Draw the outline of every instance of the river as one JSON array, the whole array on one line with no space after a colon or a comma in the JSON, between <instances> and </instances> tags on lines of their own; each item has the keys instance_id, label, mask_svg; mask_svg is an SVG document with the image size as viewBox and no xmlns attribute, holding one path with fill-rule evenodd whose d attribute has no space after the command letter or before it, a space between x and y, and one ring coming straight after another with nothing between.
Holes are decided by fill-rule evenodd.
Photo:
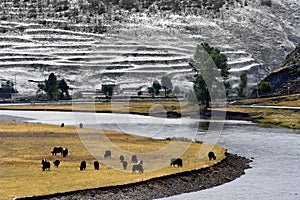
<instances>
[{"instance_id":1,"label":"river","mask_svg":"<svg viewBox=\"0 0 300 200\"><path fill-rule=\"evenodd\" d=\"M245 175L233 181L217 187L197 192L189 193L163 199L167 200L180 200L184 199L188 200L201 199L224 199L228 200L237 199L273 199L300 199L300 131L270 126L264 126L241 121L225 121L221 131L216 130L215 138L218 145L226 147L230 153L234 153L254 159L251 164L252 168L247 170ZM204 130L200 129L194 133L196 120L192 119L163 119L151 117L125 114L120 114L57 112L29 111L0 111L0 115L9 115L30 118L26 121L33 122L38 122L52 124L59 124L63 122L67 125L76 125L80 122L83 122L85 127L104 129L110 129L128 132L135 134L160 138L176 136L180 136L203 139L207 139L204 135ZM150 128L153 132L147 132ZM206 125L205 121L201 123Z\"/></svg>"}]
</instances>

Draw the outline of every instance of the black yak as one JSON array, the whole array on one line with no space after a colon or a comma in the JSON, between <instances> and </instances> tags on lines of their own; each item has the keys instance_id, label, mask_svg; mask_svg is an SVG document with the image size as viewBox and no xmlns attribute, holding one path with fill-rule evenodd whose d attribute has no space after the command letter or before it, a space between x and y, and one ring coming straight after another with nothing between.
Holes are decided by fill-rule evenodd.
<instances>
[{"instance_id":1,"label":"black yak","mask_svg":"<svg viewBox=\"0 0 300 200\"><path fill-rule=\"evenodd\" d=\"M55 146L52 151L51 150L52 155L56 155L57 153L61 153L62 155L63 147L59 146Z\"/></svg>"},{"instance_id":2,"label":"black yak","mask_svg":"<svg viewBox=\"0 0 300 200\"><path fill-rule=\"evenodd\" d=\"M98 161L94 161L94 168L95 170L99 170L99 167L100 165Z\"/></svg>"},{"instance_id":3,"label":"black yak","mask_svg":"<svg viewBox=\"0 0 300 200\"><path fill-rule=\"evenodd\" d=\"M61 127L64 127L64 123L61 123Z\"/></svg>"},{"instance_id":4,"label":"black yak","mask_svg":"<svg viewBox=\"0 0 300 200\"><path fill-rule=\"evenodd\" d=\"M120 158L119 158L122 163L125 159L123 155L120 155Z\"/></svg>"},{"instance_id":5,"label":"black yak","mask_svg":"<svg viewBox=\"0 0 300 200\"><path fill-rule=\"evenodd\" d=\"M46 159L43 159L42 162L42 171L44 171L48 169L49 171L50 169L50 162L46 161Z\"/></svg>"},{"instance_id":6,"label":"black yak","mask_svg":"<svg viewBox=\"0 0 300 200\"><path fill-rule=\"evenodd\" d=\"M86 169L86 161L82 161L80 165L80 169L81 171Z\"/></svg>"},{"instance_id":7,"label":"black yak","mask_svg":"<svg viewBox=\"0 0 300 200\"><path fill-rule=\"evenodd\" d=\"M126 170L128 165L127 161L124 160L122 163L124 171L125 170Z\"/></svg>"},{"instance_id":8,"label":"black yak","mask_svg":"<svg viewBox=\"0 0 300 200\"><path fill-rule=\"evenodd\" d=\"M172 158L170 164L170 166L174 166L177 165L179 167L183 167L183 162L181 158Z\"/></svg>"},{"instance_id":9,"label":"black yak","mask_svg":"<svg viewBox=\"0 0 300 200\"><path fill-rule=\"evenodd\" d=\"M210 151L208 154L208 157L210 161L211 159L216 160L216 156L215 156L214 152Z\"/></svg>"},{"instance_id":10,"label":"black yak","mask_svg":"<svg viewBox=\"0 0 300 200\"><path fill-rule=\"evenodd\" d=\"M131 162L133 163L137 163L138 161L137 160L137 156L136 155L132 155Z\"/></svg>"},{"instance_id":11,"label":"black yak","mask_svg":"<svg viewBox=\"0 0 300 200\"><path fill-rule=\"evenodd\" d=\"M141 164L134 164L132 167L132 173L135 173L133 172L138 171L139 173L143 173L144 172L143 165Z\"/></svg>"},{"instance_id":12,"label":"black yak","mask_svg":"<svg viewBox=\"0 0 300 200\"><path fill-rule=\"evenodd\" d=\"M104 154L104 158L110 157L111 159L111 151L110 150L106 150Z\"/></svg>"},{"instance_id":13,"label":"black yak","mask_svg":"<svg viewBox=\"0 0 300 200\"><path fill-rule=\"evenodd\" d=\"M80 123L79 126L81 128L83 128L83 123Z\"/></svg>"},{"instance_id":14,"label":"black yak","mask_svg":"<svg viewBox=\"0 0 300 200\"><path fill-rule=\"evenodd\" d=\"M60 161L58 160L56 160L53 162L54 166L58 167L60 165Z\"/></svg>"},{"instance_id":15,"label":"black yak","mask_svg":"<svg viewBox=\"0 0 300 200\"><path fill-rule=\"evenodd\" d=\"M68 154L68 149L66 148L65 147L62 151L63 158L64 156L65 158Z\"/></svg>"}]
</instances>

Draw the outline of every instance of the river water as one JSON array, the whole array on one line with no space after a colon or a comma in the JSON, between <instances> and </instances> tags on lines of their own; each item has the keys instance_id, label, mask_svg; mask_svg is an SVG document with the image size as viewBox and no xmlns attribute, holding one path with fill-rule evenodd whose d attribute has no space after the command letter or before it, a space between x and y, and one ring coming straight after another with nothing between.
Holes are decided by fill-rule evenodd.
<instances>
[{"instance_id":1,"label":"river water","mask_svg":"<svg viewBox=\"0 0 300 200\"><path fill-rule=\"evenodd\" d=\"M201 199L224 199L228 200L237 199L273 199L300 199L300 131L270 126L265 126L239 121L225 121L224 126L219 126L223 130L213 130L214 140L207 136L202 128L207 129L206 122L201 122L202 126L198 131L195 119L164 119L142 116L123 114L106 114L84 113L62 112L0 111L0 115L9 115L30 118L26 121L53 124L59 124L63 122L67 125L76 125L80 122L84 123L85 127L104 129L109 129L127 132L134 134L155 137L153 138L178 137L182 136L207 141L216 141L217 144L226 147L229 152L254 159L251 164L252 168L247 170L245 175L233 181L217 187L201 191L174 196L164 199L167 200L179 200L184 199L188 200Z\"/></svg>"}]
</instances>

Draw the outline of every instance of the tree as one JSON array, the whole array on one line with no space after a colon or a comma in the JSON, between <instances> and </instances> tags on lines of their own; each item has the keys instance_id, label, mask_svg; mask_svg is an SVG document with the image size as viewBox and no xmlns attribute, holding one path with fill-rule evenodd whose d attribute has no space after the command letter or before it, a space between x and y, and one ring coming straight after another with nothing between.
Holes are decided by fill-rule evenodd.
<instances>
[{"instance_id":1,"label":"tree","mask_svg":"<svg viewBox=\"0 0 300 200\"><path fill-rule=\"evenodd\" d=\"M209 90L205 81L201 75L198 75L196 78L195 82L194 80L194 91L198 100L199 101L204 104L205 102L205 108L207 108L209 107L209 103L211 100Z\"/></svg>"},{"instance_id":2,"label":"tree","mask_svg":"<svg viewBox=\"0 0 300 200\"><path fill-rule=\"evenodd\" d=\"M202 43L197 46L194 56L194 60L190 64L193 68L196 73L196 78L194 82L194 90L199 101L205 104L206 109L210 106L211 96L217 98L217 97L221 98L222 93L222 89L225 88L226 92L226 96L228 95L230 90L231 86L229 82L227 82L229 75L229 67L227 64L227 57L223 54L216 48L212 47L207 43ZM217 69L214 69L215 65Z\"/></svg>"},{"instance_id":3,"label":"tree","mask_svg":"<svg viewBox=\"0 0 300 200\"><path fill-rule=\"evenodd\" d=\"M45 92L46 92L49 99L52 100L58 100L59 96L59 91L57 81L57 77L53 74L55 73L51 73L48 78L48 79L45 84Z\"/></svg>"},{"instance_id":4,"label":"tree","mask_svg":"<svg viewBox=\"0 0 300 200\"><path fill-rule=\"evenodd\" d=\"M167 94L171 93L172 91L173 86L171 80L168 76L163 76L161 80L161 86L165 91L165 97L167 97Z\"/></svg>"},{"instance_id":5,"label":"tree","mask_svg":"<svg viewBox=\"0 0 300 200\"><path fill-rule=\"evenodd\" d=\"M148 87L148 93L151 94L152 97L154 97L154 88L152 87Z\"/></svg>"},{"instance_id":6,"label":"tree","mask_svg":"<svg viewBox=\"0 0 300 200\"><path fill-rule=\"evenodd\" d=\"M39 89L43 91L47 94L47 98L50 100L55 100L68 98L70 97L69 94L68 89L69 91L69 87L64 79L58 81L56 75L53 73L51 73L48 78L48 79L44 81L44 84L38 84Z\"/></svg>"},{"instance_id":7,"label":"tree","mask_svg":"<svg viewBox=\"0 0 300 200\"><path fill-rule=\"evenodd\" d=\"M177 86L175 86L173 92L177 95L179 95L181 92L180 88Z\"/></svg>"},{"instance_id":8,"label":"tree","mask_svg":"<svg viewBox=\"0 0 300 200\"><path fill-rule=\"evenodd\" d=\"M259 83L258 87L262 95L263 94L268 94L272 92L272 86L270 82L268 81L263 81Z\"/></svg>"},{"instance_id":9,"label":"tree","mask_svg":"<svg viewBox=\"0 0 300 200\"><path fill-rule=\"evenodd\" d=\"M154 94L157 95L159 95L160 91L161 87L162 88L160 83L156 80L154 82L153 80L153 85L152 85L154 90Z\"/></svg>"},{"instance_id":10,"label":"tree","mask_svg":"<svg viewBox=\"0 0 300 200\"><path fill-rule=\"evenodd\" d=\"M9 81L8 79L6 82L1 84L1 88L4 89L5 93L11 93L9 94L18 93L18 92L14 87L14 86L13 82Z\"/></svg>"},{"instance_id":11,"label":"tree","mask_svg":"<svg viewBox=\"0 0 300 200\"><path fill-rule=\"evenodd\" d=\"M106 96L106 98L111 98L113 95L114 86L112 85L103 85L102 88L103 91L102 91Z\"/></svg>"},{"instance_id":12,"label":"tree","mask_svg":"<svg viewBox=\"0 0 300 200\"><path fill-rule=\"evenodd\" d=\"M248 78L247 80L247 75L245 72L241 74L240 77L240 82L238 88L238 96L240 97L244 97L246 96L244 91L245 87L246 89L247 83Z\"/></svg>"},{"instance_id":13,"label":"tree","mask_svg":"<svg viewBox=\"0 0 300 200\"><path fill-rule=\"evenodd\" d=\"M68 99L70 97L69 93L68 89L69 91L69 87L64 79L63 79L59 81L58 82L58 87L60 91L60 99Z\"/></svg>"}]
</instances>

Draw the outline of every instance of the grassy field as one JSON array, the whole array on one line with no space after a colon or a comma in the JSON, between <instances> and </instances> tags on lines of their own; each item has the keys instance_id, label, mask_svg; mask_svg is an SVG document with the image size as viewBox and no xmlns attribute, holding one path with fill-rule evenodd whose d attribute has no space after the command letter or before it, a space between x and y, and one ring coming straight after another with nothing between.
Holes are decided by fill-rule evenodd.
<instances>
[{"instance_id":1,"label":"grassy field","mask_svg":"<svg viewBox=\"0 0 300 200\"><path fill-rule=\"evenodd\" d=\"M224 110L228 111L244 113L248 113L255 123L256 122L263 124L267 124L276 125L283 127L295 129L300 129L300 111L294 110L281 109L261 108L237 106L233 106L226 108L217 110Z\"/></svg>"},{"instance_id":2,"label":"grassy field","mask_svg":"<svg viewBox=\"0 0 300 200\"><path fill-rule=\"evenodd\" d=\"M172 111L180 113L184 115L199 115L199 107L192 105L187 102L182 102L170 101L168 102L140 102L118 103L106 103L63 105L40 105L18 106L4 106L0 109L25 110L51 110L68 111L77 110L82 111L105 112L128 113L135 113L145 115L152 115L161 114L168 111ZM296 129L300 129L300 113L298 110L280 109L265 108L245 107L245 105L274 106L300 107L300 93L291 95L275 97L255 98L251 98L239 100L235 100L235 104L225 108L216 108L219 110L223 110L235 112L248 113L255 122L266 124L278 125L284 127Z\"/></svg>"},{"instance_id":3,"label":"grassy field","mask_svg":"<svg viewBox=\"0 0 300 200\"><path fill-rule=\"evenodd\" d=\"M300 94L294 94L290 95L274 97L254 98L251 98L239 100L237 102L244 105L251 105L256 104L254 105L269 106L283 106L296 107L300 107Z\"/></svg>"},{"instance_id":4,"label":"grassy field","mask_svg":"<svg viewBox=\"0 0 300 200\"><path fill-rule=\"evenodd\" d=\"M90 188L113 185L118 185L150 179L150 178L208 166L220 161L224 158L225 149L221 147L202 144L200 143L192 143L187 150L181 157L184 163L183 168L171 167L167 165L163 168L153 171L147 169L150 164L144 161L145 174L131 173L131 162L126 171L104 166L100 159L101 166L99 171L93 169L93 163L95 159L91 153L85 148L78 134L76 127L72 127L66 126L62 128L60 126L36 124L2 124L0 130L0 189L0 199L7 199L24 196L48 194L67 191ZM148 138L129 135L123 133L111 131L105 131L104 133L116 146L129 151L142 153L154 151L168 145L172 141L166 140L156 140ZM51 171L42 171L41 166L41 160L44 158L52 162L58 158L62 162L57 169L51 162ZM64 158L60 155L54 156L50 153L53 147L58 145L69 148L69 156ZM210 162L207 157L199 157L199 150L204 148L213 149L218 159ZM91 139L104 132L87 129L81 129L81 133L92 135ZM81 160L86 160L87 164L87 169L83 171L78 170ZM121 164L119 160L119 156L112 151L112 157L109 161ZM178 141L179 145L184 142ZM129 158L125 156L128 162Z\"/></svg>"},{"instance_id":5,"label":"grassy field","mask_svg":"<svg viewBox=\"0 0 300 200\"><path fill-rule=\"evenodd\" d=\"M199 112L199 107L195 105L185 102L172 101L164 102L158 102L152 101L154 102L140 102L118 103L88 103L82 104L78 103L74 104L54 105L39 105L31 104L33 105L15 106L1 106L0 110L1 109L14 110L36 110L59 111L83 111L104 112L130 113L136 113L144 115L148 115L150 113L155 115L159 113L171 111L180 113L184 114L195 113Z\"/></svg>"},{"instance_id":6,"label":"grassy field","mask_svg":"<svg viewBox=\"0 0 300 200\"><path fill-rule=\"evenodd\" d=\"M300 110L284 109L263 108L249 107L244 105L272 106L279 106L296 107L300 107L300 94L294 94L292 95L273 97L258 98L239 100L234 103L237 104L223 109L223 110L235 112L247 113L257 122L264 124L268 124L277 125L283 127L295 129L300 129Z\"/></svg>"}]
</instances>

